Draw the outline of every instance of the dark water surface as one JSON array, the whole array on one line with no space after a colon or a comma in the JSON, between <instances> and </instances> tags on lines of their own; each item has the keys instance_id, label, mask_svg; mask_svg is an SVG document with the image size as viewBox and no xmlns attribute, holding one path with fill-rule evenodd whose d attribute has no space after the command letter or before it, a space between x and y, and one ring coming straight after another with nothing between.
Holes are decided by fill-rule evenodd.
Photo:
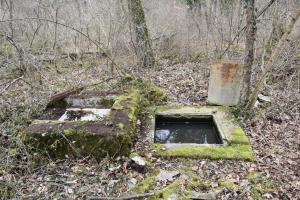
<instances>
[{"instance_id":1,"label":"dark water surface","mask_svg":"<svg viewBox=\"0 0 300 200\"><path fill-rule=\"evenodd\" d=\"M209 144L222 144L221 138L215 125L212 119L212 117L203 119L199 118L175 118L157 117L156 122L154 142L157 143L186 143Z\"/></svg>"}]
</instances>

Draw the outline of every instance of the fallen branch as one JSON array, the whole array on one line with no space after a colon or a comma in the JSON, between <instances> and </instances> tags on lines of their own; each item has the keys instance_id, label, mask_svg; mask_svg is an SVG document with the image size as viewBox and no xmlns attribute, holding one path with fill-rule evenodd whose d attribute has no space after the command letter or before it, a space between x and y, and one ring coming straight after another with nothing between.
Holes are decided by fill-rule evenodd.
<instances>
[{"instance_id":1,"label":"fallen branch","mask_svg":"<svg viewBox=\"0 0 300 200\"><path fill-rule=\"evenodd\" d=\"M130 195L130 196L115 198L117 197L90 197L86 199L90 200L124 200L139 199L148 197L156 195L153 193L144 193L146 194Z\"/></svg>"},{"instance_id":2,"label":"fallen branch","mask_svg":"<svg viewBox=\"0 0 300 200\"><path fill-rule=\"evenodd\" d=\"M50 106L67 97L73 94L76 94L81 92L84 88L84 86L79 87L73 88L63 92L56 94L51 97L49 102L48 105L49 106Z\"/></svg>"},{"instance_id":3,"label":"fallen branch","mask_svg":"<svg viewBox=\"0 0 300 200\"><path fill-rule=\"evenodd\" d=\"M113 79L114 78L108 78L104 80L96 83L84 85L85 86L76 87L65 91L54 95L50 98L50 100L48 104L48 106L50 106L67 97L73 94L75 94L79 93L84 89L88 87L89 87L101 84L105 82L107 82Z\"/></svg>"},{"instance_id":4,"label":"fallen branch","mask_svg":"<svg viewBox=\"0 0 300 200\"><path fill-rule=\"evenodd\" d=\"M11 86L15 83L23 78L23 76L22 76L20 77L19 77L10 82L5 88L1 90L0 95L4 94L2 93L4 92Z\"/></svg>"}]
</instances>

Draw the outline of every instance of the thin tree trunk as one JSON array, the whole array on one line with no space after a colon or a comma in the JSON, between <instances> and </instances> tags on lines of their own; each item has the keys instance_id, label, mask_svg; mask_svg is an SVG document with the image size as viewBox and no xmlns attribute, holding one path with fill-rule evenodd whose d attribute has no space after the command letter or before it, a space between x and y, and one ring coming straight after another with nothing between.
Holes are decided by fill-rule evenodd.
<instances>
[{"instance_id":1,"label":"thin tree trunk","mask_svg":"<svg viewBox=\"0 0 300 200\"><path fill-rule=\"evenodd\" d=\"M264 69L260 77L256 83L256 85L253 92L250 97L247 105L247 109L252 109L254 106L257 99L258 95L261 90L263 86L264 81L268 73L273 67L275 65L274 62L275 58L277 58L280 54L282 50L282 49L289 40L288 38L293 29L296 22L299 19L300 15L300 5L297 9L295 14L289 23L285 33L284 34L279 41L276 47L272 53L269 60Z\"/></svg>"},{"instance_id":2,"label":"thin tree trunk","mask_svg":"<svg viewBox=\"0 0 300 200\"><path fill-rule=\"evenodd\" d=\"M254 59L254 53L255 33L255 0L248 0L246 1L247 5L246 12L247 17L246 19L247 25L246 32L245 53L244 65L243 70L243 79L241 91L240 103L241 105L245 105L249 96L251 92L251 79L252 67Z\"/></svg>"},{"instance_id":3,"label":"thin tree trunk","mask_svg":"<svg viewBox=\"0 0 300 200\"><path fill-rule=\"evenodd\" d=\"M55 20L54 35L54 39L53 50L56 50L57 38L57 31L58 23L57 25L58 20L58 16L59 8L60 7L56 8L55 15Z\"/></svg>"},{"instance_id":4,"label":"thin tree trunk","mask_svg":"<svg viewBox=\"0 0 300 200\"><path fill-rule=\"evenodd\" d=\"M140 65L145 67L149 67L153 66L155 62L154 55L150 38L146 23L145 15L143 9L141 0L128 0L128 4L129 12L131 17L133 28L134 33L137 52L136 51L139 64Z\"/></svg>"},{"instance_id":5,"label":"thin tree trunk","mask_svg":"<svg viewBox=\"0 0 300 200\"><path fill-rule=\"evenodd\" d=\"M9 11L10 19L13 19L13 0L10 0L9 5ZM13 40L14 38L14 34L13 21L10 22L11 36L10 36Z\"/></svg>"},{"instance_id":6,"label":"thin tree trunk","mask_svg":"<svg viewBox=\"0 0 300 200\"><path fill-rule=\"evenodd\" d=\"M11 37L7 36L6 37L6 38L10 43L13 47L14 46L18 54L20 67L19 68L22 75L24 75L25 74L27 70L26 69L24 58L24 51L21 46L20 46L16 43L15 42Z\"/></svg>"}]
</instances>

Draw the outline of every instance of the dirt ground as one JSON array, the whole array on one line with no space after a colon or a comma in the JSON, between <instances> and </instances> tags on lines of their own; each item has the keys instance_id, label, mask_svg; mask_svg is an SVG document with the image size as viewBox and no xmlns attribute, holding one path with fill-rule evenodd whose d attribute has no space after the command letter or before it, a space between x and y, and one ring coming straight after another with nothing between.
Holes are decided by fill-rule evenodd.
<instances>
[{"instance_id":1,"label":"dirt ground","mask_svg":"<svg viewBox=\"0 0 300 200\"><path fill-rule=\"evenodd\" d=\"M5 121L0 126L4 133L1 137L2 153L0 172L0 183L6 187L6 194L12 192L20 199L81 199L93 196L122 196L127 194L130 189L151 175L155 169L171 171L177 171L184 180L181 184L179 193L183 193L192 177L196 177L201 181L207 183L206 187L194 188L198 192L213 192L220 186L220 180L227 180L234 184L234 187L227 187L219 194L218 199L254 199L253 191L261 192L262 199L300 199L300 121L299 88L297 91L297 82L293 79L289 82L284 78L282 81L273 83L264 93L271 96L271 103L262 103L254 115L243 122L239 119L250 140L256 158L256 162L250 162L223 160L214 161L206 159L165 159L155 156L155 152L149 148L150 144L145 138L147 126L143 117L140 118L140 124L134 149L150 163L149 167L145 170L140 170L133 166L129 158L105 159L98 163L88 158L80 160L52 160L48 158L40 158L44 161L42 165L35 165L29 155L13 148L7 148L9 143L17 143L13 137L8 134L14 128ZM133 74L153 82L164 90L171 99L167 104L194 105L207 105L207 94L209 71L209 62L177 64L173 64L169 61L161 61L155 69L147 69L141 70L127 69ZM101 76L104 80L106 71L97 67L85 69L64 69L70 73L66 76L60 75L55 79L46 81L52 85L58 85L62 88L67 88L75 84L81 84L88 80L95 82ZM17 96L21 102L23 98L31 97L30 104L36 102L37 96L44 99L40 104L44 106L49 96L56 90L50 87L42 89L39 95L30 95L28 86L20 81L19 86L29 93L26 97ZM151 191L156 191L172 183L172 181L162 182L157 181ZM30 112L29 117L39 109L33 106L34 111ZM249 174L255 174L255 178L249 178ZM17 98L9 94L7 98ZM10 88L13 92L17 85ZM12 115L6 119L12 120ZM26 109L22 113L29 113ZM24 122L20 127L25 127ZM108 82L106 88L110 87Z\"/></svg>"}]
</instances>

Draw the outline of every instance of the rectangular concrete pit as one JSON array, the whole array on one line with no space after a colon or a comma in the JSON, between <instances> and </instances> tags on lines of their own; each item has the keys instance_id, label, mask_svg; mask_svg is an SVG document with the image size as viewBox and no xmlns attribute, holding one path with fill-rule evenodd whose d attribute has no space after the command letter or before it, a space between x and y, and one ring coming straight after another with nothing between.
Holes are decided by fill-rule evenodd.
<instances>
[{"instance_id":1,"label":"rectangular concrete pit","mask_svg":"<svg viewBox=\"0 0 300 200\"><path fill-rule=\"evenodd\" d=\"M112 157L122 155L129 156L132 144L132 140L135 132L136 124L136 115L138 114L140 102L139 91L126 91L124 94L116 97L115 102L110 109L84 108L64 108L66 113L54 120L35 120L21 135L23 142L29 146L27 147L33 147L33 151L45 152L53 158L65 158L66 156L72 158L79 158L90 156L98 160L102 159L103 157L110 156ZM73 118L69 116L70 112L74 115Z\"/></svg>"},{"instance_id":2,"label":"rectangular concrete pit","mask_svg":"<svg viewBox=\"0 0 300 200\"><path fill-rule=\"evenodd\" d=\"M191 117L179 116L181 117L175 116L163 116L157 115L155 122L155 130L154 143L166 143L171 144L169 143L180 144L200 144L204 145L213 144L218 145L223 144L219 131L215 123L212 115L203 115Z\"/></svg>"},{"instance_id":3,"label":"rectangular concrete pit","mask_svg":"<svg viewBox=\"0 0 300 200\"><path fill-rule=\"evenodd\" d=\"M67 120L67 113L72 113L76 115L75 111L79 115L85 113L90 113L89 117L84 117L83 120L90 120L88 121L98 120L102 118L106 115L108 111L113 105L117 97L120 92L107 92L91 91L87 91L79 94L73 94L65 98L60 100L54 104L50 104L46 109L42 115L42 116L37 119L44 120L58 120L63 121ZM102 111L98 109L103 109ZM81 119L76 119L79 120Z\"/></svg>"},{"instance_id":4,"label":"rectangular concrete pit","mask_svg":"<svg viewBox=\"0 0 300 200\"><path fill-rule=\"evenodd\" d=\"M179 157L198 158L221 159L231 159L253 161L254 157L250 144L246 135L240 126L235 121L233 115L222 106L162 106L156 108L152 119L152 127L149 134L153 141L153 148L158 155L165 157ZM181 143L168 143L162 144L154 143L155 127L155 116L163 116L167 118L173 117L182 118L191 118L207 116L213 116L214 121L222 139L222 145L214 144Z\"/></svg>"}]
</instances>

